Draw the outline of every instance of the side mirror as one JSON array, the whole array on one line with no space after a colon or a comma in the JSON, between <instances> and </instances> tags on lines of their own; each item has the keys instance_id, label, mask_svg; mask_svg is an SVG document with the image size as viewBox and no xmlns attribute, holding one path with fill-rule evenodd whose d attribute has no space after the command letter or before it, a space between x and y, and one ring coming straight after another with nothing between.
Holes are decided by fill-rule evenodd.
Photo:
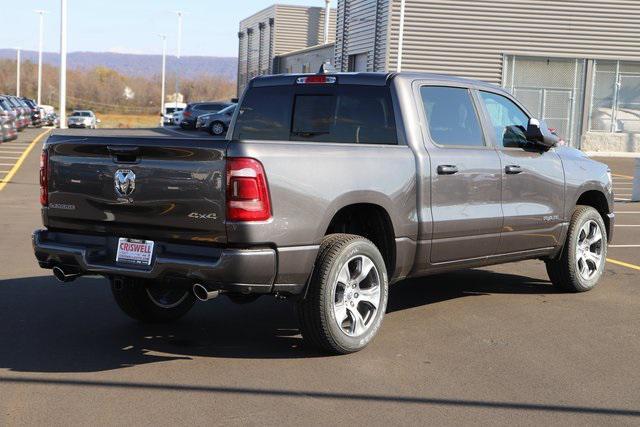
<instances>
[{"instance_id":1,"label":"side mirror","mask_svg":"<svg viewBox=\"0 0 640 427\"><path fill-rule=\"evenodd\" d=\"M550 131L544 121L541 122L537 119L531 118L528 123L526 131L526 136L527 140L541 147L546 150L550 149L558 144L559 138Z\"/></svg>"}]
</instances>

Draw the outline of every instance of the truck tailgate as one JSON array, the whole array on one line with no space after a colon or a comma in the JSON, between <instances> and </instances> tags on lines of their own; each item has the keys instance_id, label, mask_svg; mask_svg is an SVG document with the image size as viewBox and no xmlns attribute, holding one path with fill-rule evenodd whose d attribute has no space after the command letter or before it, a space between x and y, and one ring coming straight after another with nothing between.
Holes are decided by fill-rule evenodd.
<instances>
[{"instance_id":1,"label":"truck tailgate","mask_svg":"<svg viewBox=\"0 0 640 427\"><path fill-rule=\"evenodd\" d=\"M224 243L226 239L225 222L225 159L226 141L189 138L141 138L52 135L45 146L49 157L49 205L43 209L44 224L49 228L102 234L106 233L124 237L186 241Z\"/></svg>"}]
</instances>

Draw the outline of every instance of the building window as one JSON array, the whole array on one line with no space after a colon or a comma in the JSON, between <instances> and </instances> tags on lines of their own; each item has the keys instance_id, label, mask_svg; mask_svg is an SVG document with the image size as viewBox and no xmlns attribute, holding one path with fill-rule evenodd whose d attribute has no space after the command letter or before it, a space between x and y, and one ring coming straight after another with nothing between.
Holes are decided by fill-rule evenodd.
<instances>
[{"instance_id":1,"label":"building window","mask_svg":"<svg viewBox=\"0 0 640 427\"><path fill-rule=\"evenodd\" d=\"M592 91L593 95L590 110L589 131L628 133L640 133L640 63L636 62L614 61L606 61L596 60L594 66L593 87Z\"/></svg>"}]
</instances>

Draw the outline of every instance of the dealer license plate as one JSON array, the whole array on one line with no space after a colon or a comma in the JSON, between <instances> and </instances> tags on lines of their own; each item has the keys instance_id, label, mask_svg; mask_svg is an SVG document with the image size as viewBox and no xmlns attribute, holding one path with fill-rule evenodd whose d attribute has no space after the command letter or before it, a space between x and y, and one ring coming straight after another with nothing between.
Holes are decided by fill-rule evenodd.
<instances>
[{"instance_id":1,"label":"dealer license plate","mask_svg":"<svg viewBox=\"0 0 640 427\"><path fill-rule=\"evenodd\" d=\"M153 250L154 245L153 241L133 239L123 238L119 238L116 257L116 262L121 263L125 263L139 265L151 265Z\"/></svg>"}]
</instances>

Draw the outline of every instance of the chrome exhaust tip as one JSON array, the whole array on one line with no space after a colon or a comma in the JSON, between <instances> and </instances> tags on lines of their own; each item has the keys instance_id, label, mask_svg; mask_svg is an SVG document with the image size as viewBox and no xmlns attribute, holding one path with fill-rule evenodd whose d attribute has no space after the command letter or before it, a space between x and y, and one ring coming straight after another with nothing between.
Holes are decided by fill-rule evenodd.
<instances>
[{"instance_id":1,"label":"chrome exhaust tip","mask_svg":"<svg viewBox=\"0 0 640 427\"><path fill-rule=\"evenodd\" d=\"M53 270L53 274L58 281L62 283L67 283L72 281L81 276L81 274L77 273L65 273L65 271L60 267L56 266L51 270Z\"/></svg>"},{"instance_id":2,"label":"chrome exhaust tip","mask_svg":"<svg viewBox=\"0 0 640 427\"><path fill-rule=\"evenodd\" d=\"M219 291L211 291L207 289L204 285L198 284L194 284L192 288L192 292L197 299L201 301L207 301L215 298L219 296Z\"/></svg>"}]
</instances>

